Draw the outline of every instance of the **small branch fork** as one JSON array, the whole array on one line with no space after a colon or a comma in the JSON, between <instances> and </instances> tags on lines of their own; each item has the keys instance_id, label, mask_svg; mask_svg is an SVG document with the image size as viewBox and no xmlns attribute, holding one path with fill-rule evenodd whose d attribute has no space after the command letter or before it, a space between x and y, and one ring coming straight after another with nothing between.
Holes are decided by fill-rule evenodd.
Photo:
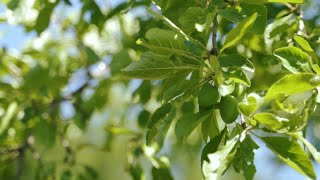
<instances>
[{"instance_id":1,"label":"small branch fork","mask_svg":"<svg viewBox=\"0 0 320 180\"><path fill-rule=\"evenodd\" d=\"M213 22L212 37L212 48L210 52L210 55L218 56L219 52L218 48L217 47L217 31L218 27L217 14L214 17Z\"/></svg>"}]
</instances>

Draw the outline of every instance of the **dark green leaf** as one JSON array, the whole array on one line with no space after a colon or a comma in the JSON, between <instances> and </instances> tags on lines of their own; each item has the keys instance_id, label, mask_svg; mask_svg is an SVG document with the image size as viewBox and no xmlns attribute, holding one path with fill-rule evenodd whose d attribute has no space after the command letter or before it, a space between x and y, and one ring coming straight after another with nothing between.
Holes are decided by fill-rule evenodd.
<instances>
[{"instance_id":1,"label":"dark green leaf","mask_svg":"<svg viewBox=\"0 0 320 180\"><path fill-rule=\"evenodd\" d=\"M235 156L235 158L233 162L234 167L237 172L240 173L244 174L246 180L252 180L255 174L256 170L254 163L254 150L259 148L259 146L253 141L249 135L246 135L244 140L240 142L240 145Z\"/></svg>"},{"instance_id":2,"label":"dark green leaf","mask_svg":"<svg viewBox=\"0 0 320 180\"><path fill-rule=\"evenodd\" d=\"M220 131L218 123L218 119L217 119L215 110L213 110L209 117L202 122L201 131L203 139L206 143L208 140L208 138L212 138L219 134Z\"/></svg>"},{"instance_id":3,"label":"dark green leaf","mask_svg":"<svg viewBox=\"0 0 320 180\"><path fill-rule=\"evenodd\" d=\"M209 83L205 83L207 84L204 84L199 92L198 99L198 103L200 107L210 107L217 103L217 102L219 99L220 94L219 96L218 88Z\"/></svg>"},{"instance_id":4,"label":"dark green leaf","mask_svg":"<svg viewBox=\"0 0 320 180\"><path fill-rule=\"evenodd\" d=\"M222 56L219 57L220 66L223 68L241 69L246 70L252 72L254 72L255 69L253 64L246 58L240 55L236 54L232 55L228 55Z\"/></svg>"},{"instance_id":5,"label":"dark green leaf","mask_svg":"<svg viewBox=\"0 0 320 180\"><path fill-rule=\"evenodd\" d=\"M58 1L54 3L47 2L49 3L46 3L44 8L39 11L38 17L36 21L36 24L35 29L39 35L46 29L51 21L50 22L51 15L54 9L57 4Z\"/></svg>"},{"instance_id":6,"label":"dark green leaf","mask_svg":"<svg viewBox=\"0 0 320 180\"><path fill-rule=\"evenodd\" d=\"M175 132L177 139L181 142L185 142L185 141L192 132L198 125L209 117L212 112L212 110L208 110L206 111L201 111L195 114L186 114L181 117L177 122L175 128Z\"/></svg>"},{"instance_id":7,"label":"dark green leaf","mask_svg":"<svg viewBox=\"0 0 320 180\"><path fill-rule=\"evenodd\" d=\"M35 140L36 142L41 144L47 147L47 148L51 148L54 146L56 137L56 132L53 125L49 123L44 119L39 119L39 121L34 128L34 134Z\"/></svg>"},{"instance_id":8,"label":"dark green leaf","mask_svg":"<svg viewBox=\"0 0 320 180\"><path fill-rule=\"evenodd\" d=\"M171 124L171 123L175 116L176 112L175 107L171 104L165 104L156 110L152 116L150 121L148 125L148 129L146 136L146 141L147 145L151 144L153 140L156 140L161 148L167 132Z\"/></svg>"},{"instance_id":9,"label":"dark green leaf","mask_svg":"<svg viewBox=\"0 0 320 180\"><path fill-rule=\"evenodd\" d=\"M224 128L221 132L210 140L204 147L201 154L201 167L204 161L210 162L209 161L208 154L214 153L218 151L220 148L224 146L228 138L228 133L227 128Z\"/></svg>"}]
</instances>

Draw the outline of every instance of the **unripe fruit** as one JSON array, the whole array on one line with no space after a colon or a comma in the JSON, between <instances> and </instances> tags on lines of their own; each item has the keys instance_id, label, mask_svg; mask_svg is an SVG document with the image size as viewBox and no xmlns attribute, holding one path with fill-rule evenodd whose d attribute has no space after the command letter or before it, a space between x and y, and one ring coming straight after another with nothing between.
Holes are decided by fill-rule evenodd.
<instances>
[{"instance_id":1,"label":"unripe fruit","mask_svg":"<svg viewBox=\"0 0 320 180\"><path fill-rule=\"evenodd\" d=\"M217 103L217 102L219 98L219 94L218 89L217 87L210 84L211 83L206 83L202 88L199 93L198 98L198 103L200 107L210 107Z\"/></svg>"},{"instance_id":2,"label":"unripe fruit","mask_svg":"<svg viewBox=\"0 0 320 180\"><path fill-rule=\"evenodd\" d=\"M224 97L223 96L220 102L220 114L223 121L227 124L233 123L237 118L239 114L237 107L238 106L238 102L236 98L230 95L228 95Z\"/></svg>"}]
</instances>

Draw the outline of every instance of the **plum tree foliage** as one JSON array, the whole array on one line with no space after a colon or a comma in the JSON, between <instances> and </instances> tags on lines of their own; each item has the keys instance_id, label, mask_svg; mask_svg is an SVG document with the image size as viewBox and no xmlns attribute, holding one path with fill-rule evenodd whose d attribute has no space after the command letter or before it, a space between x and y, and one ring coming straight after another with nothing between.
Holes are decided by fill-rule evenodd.
<instances>
[{"instance_id":1,"label":"plum tree foliage","mask_svg":"<svg viewBox=\"0 0 320 180\"><path fill-rule=\"evenodd\" d=\"M8 26L17 25L24 29L25 36L33 36L18 53L5 47L0 50L0 117L0 176L4 179L109 179L123 176L104 174L105 169L122 168L133 179L151 178L156 179L179 179L170 164L174 152L179 146L192 149L194 158L200 160L198 170L204 179L221 179L228 170L232 169L248 180L254 179L256 172L254 157L261 143L273 152L281 161L308 178L317 179L313 163L320 163L320 154L306 137L312 136L311 123L319 114L320 67L318 57L320 37L319 14L305 18L304 14L317 2L298 0L143 0L114 1L109 8L103 1L85 0L74 1L68 0L1 0L3 11L0 22ZM110 159L105 168L96 164L100 160L90 161L94 154L81 152L87 147L103 153L119 151L126 160L113 168ZM116 149L122 143L125 150Z\"/></svg>"}]
</instances>

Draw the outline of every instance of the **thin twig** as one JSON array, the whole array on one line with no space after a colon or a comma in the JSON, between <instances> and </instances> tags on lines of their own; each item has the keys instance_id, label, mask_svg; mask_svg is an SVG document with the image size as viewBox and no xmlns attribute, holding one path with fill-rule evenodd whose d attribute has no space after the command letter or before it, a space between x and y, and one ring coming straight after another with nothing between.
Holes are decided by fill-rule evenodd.
<instances>
[{"instance_id":1,"label":"thin twig","mask_svg":"<svg viewBox=\"0 0 320 180\"><path fill-rule=\"evenodd\" d=\"M217 14L216 14L213 20L212 38L212 48L210 52L211 55L218 56L218 55L219 51L218 53L217 42L217 31L218 27Z\"/></svg>"}]
</instances>

